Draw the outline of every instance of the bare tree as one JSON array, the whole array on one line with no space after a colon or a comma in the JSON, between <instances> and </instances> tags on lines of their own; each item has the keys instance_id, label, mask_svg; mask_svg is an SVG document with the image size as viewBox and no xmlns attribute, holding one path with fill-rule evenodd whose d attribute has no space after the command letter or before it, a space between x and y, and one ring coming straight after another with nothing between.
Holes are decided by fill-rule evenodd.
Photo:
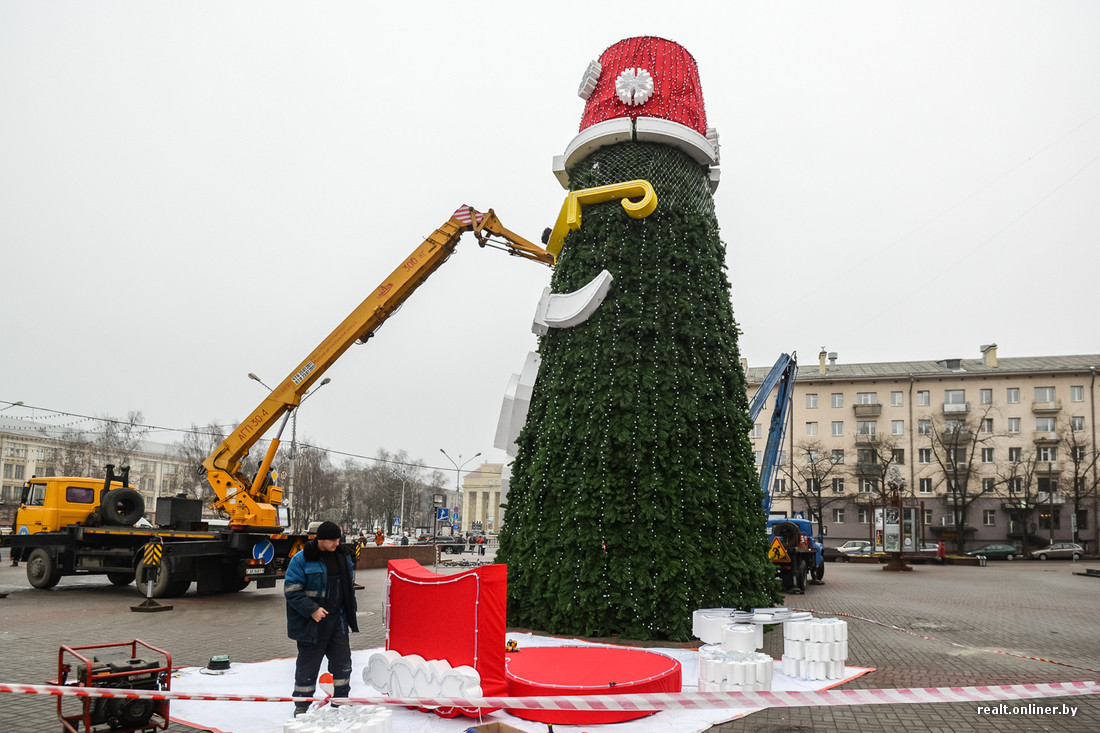
<instances>
[{"instance_id":1,"label":"bare tree","mask_svg":"<svg viewBox=\"0 0 1100 733\"><path fill-rule=\"evenodd\" d=\"M208 456L212 454L225 438L225 430L214 421L210 421L206 426L201 428L193 423L181 441L174 445L173 455L180 465L177 471L170 478L169 493L193 495L201 499L206 503L211 502L215 499L214 493L205 477L203 463Z\"/></svg>"},{"instance_id":2,"label":"bare tree","mask_svg":"<svg viewBox=\"0 0 1100 733\"><path fill-rule=\"evenodd\" d=\"M816 517L819 535L823 532L825 510L833 503L843 502L845 498L843 493L844 467L843 461L831 453L827 456L821 442L816 440L805 440L795 444L791 461L783 465L791 481L792 512L795 508L795 499L804 503L809 511L809 516Z\"/></svg>"},{"instance_id":3,"label":"bare tree","mask_svg":"<svg viewBox=\"0 0 1100 733\"><path fill-rule=\"evenodd\" d=\"M1089 440L1089 434L1084 430L1084 426L1071 417L1065 420L1059 428L1059 450L1062 457L1058 465L1063 467L1063 484L1072 503L1073 517L1084 516L1083 506L1088 502L1096 499L1100 490L1100 479L1097 475L1097 466L1100 455ZM1080 529L1079 522L1073 521L1073 542L1080 542Z\"/></svg>"},{"instance_id":4,"label":"bare tree","mask_svg":"<svg viewBox=\"0 0 1100 733\"><path fill-rule=\"evenodd\" d=\"M1038 464L1033 450L1016 447L1009 447L1008 461L998 462L996 469L996 489L998 494L1003 497L1012 508L1010 512L1010 532L1018 528L1021 534L1023 551L1027 552L1031 541L1030 537L1037 530L1031 520L1037 507L1035 491L1035 477Z\"/></svg>"},{"instance_id":5,"label":"bare tree","mask_svg":"<svg viewBox=\"0 0 1100 733\"><path fill-rule=\"evenodd\" d=\"M95 447L104 464L114 464L118 466L126 466L130 464L133 453L137 451L149 428L144 426L145 420L142 412L130 410L125 419L118 419L107 416L101 418L102 428L95 440Z\"/></svg>"},{"instance_id":6,"label":"bare tree","mask_svg":"<svg viewBox=\"0 0 1100 733\"><path fill-rule=\"evenodd\" d=\"M327 452L314 446L299 444L296 461L293 491L294 527L304 527L314 520L328 520L342 525L346 523L347 518L344 514L346 505L341 495L338 471L332 465Z\"/></svg>"},{"instance_id":7,"label":"bare tree","mask_svg":"<svg viewBox=\"0 0 1100 733\"><path fill-rule=\"evenodd\" d=\"M64 476L90 476L92 468L93 446L91 439L84 433L76 430L66 430L57 440L57 446L54 450L54 458L57 475Z\"/></svg>"},{"instance_id":8,"label":"bare tree","mask_svg":"<svg viewBox=\"0 0 1100 733\"><path fill-rule=\"evenodd\" d=\"M969 527L969 513L974 502L981 498L983 492L975 470L976 459L981 449L993 440L994 433L980 430L992 409L990 405L979 415L973 415L968 410L952 412L942 417L930 414L923 419L928 420L929 428L922 437L927 441L938 474L932 477L945 486L945 500L952 517L956 533L955 542L955 551L963 552L966 531Z\"/></svg>"}]
</instances>

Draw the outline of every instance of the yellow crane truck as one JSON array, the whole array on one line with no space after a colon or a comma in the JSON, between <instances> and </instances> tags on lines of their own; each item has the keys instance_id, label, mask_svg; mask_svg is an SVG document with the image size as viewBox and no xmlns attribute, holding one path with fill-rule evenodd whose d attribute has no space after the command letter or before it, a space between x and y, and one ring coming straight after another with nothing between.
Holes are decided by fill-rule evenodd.
<instances>
[{"instance_id":1,"label":"yellow crane truck","mask_svg":"<svg viewBox=\"0 0 1100 733\"><path fill-rule=\"evenodd\" d=\"M473 232L481 246L499 247L516 256L553 266L556 256L506 229L491 209L485 214L463 205L406 258L370 295L314 349L204 461L203 469L215 496L212 506L223 519L218 522L203 521L201 500L182 497L158 497L154 526L140 526L145 510L144 499L128 482L128 467L107 467L105 478L65 477L32 478L24 485L14 533L5 537L6 544L22 548L28 580L35 588L51 588L68 575L105 574L113 584L127 585L136 579L143 596L164 597L183 595L194 581L200 593L235 592L254 581L258 587L273 587L284 575L289 558L301 547L307 536L285 533L289 520L282 489L267 478L288 418L310 388L340 356L356 343L363 343L450 256L464 232ZM250 449L278 422L278 429L254 477L246 476L242 468Z\"/></svg>"}]
</instances>

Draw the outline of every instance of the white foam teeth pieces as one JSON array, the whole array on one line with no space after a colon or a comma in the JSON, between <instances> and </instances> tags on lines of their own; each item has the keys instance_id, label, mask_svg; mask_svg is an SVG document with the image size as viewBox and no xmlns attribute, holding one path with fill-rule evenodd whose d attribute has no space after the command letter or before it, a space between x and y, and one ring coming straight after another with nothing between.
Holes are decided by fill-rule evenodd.
<instances>
[{"instance_id":1,"label":"white foam teeth pieces","mask_svg":"<svg viewBox=\"0 0 1100 733\"><path fill-rule=\"evenodd\" d=\"M700 669L698 685L699 692L747 692L771 690L774 672L774 660L766 654L756 652L728 651L713 644L700 648Z\"/></svg>"},{"instance_id":2,"label":"white foam teeth pieces","mask_svg":"<svg viewBox=\"0 0 1100 733\"><path fill-rule=\"evenodd\" d=\"M287 721L282 728L282 733L394 733L392 711L382 706L372 705L350 705L328 706L311 710L304 714Z\"/></svg>"},{"instance_id":3,"label":"white foam teeth pieces","mask_svg":"<svg viewBox=\"0 0 1100 733\"><path fill-rule=\"evenodd\" d=\"M847 642L847 623L840 618L802 620L784 622L784 651L781 664L783 674L793 678L816 680L843 678L848 651Z\"/></svg>"},{"instance_id":4,"label":"white foam teeth pieces","mask_svg":"<svg viewBox=\"0 0 1100 733\"><path fill-rule=\"evenodd\" d=\"M718 608L714 609L701 609L694 612L692 619L692 634L707 644L719 644L722 640L722 629L731 622L733 613L741 613L735 609L727 608Z\"/></svg>"},{"instance_id":5,"label":"white foam teeth pieces","mask_svg":"<svg viewBox=\"0 0 1100 733\"><path fill-rule=\"evenodd\" d=\"M446 660L426 660L418 655L401 655L391 650L373 653L363 671L364 682L384 694L396 697L481 697L480 674L471 666L452 667Z\"/></svg>"}]
</instances>

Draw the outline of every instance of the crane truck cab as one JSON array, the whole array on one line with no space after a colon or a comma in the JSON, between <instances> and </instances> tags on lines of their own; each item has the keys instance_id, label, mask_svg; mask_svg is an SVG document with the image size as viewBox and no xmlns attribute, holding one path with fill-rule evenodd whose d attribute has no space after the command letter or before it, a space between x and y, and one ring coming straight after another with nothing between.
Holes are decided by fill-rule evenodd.
<instances>
[{"instance_id":1,"label":"crane truck cab","mask_svg":"<svg viewBox=\"0 0 1100 733\"><path fill-rule=\"evenodd\" d=\"M107 465L107 477L103 480L85 477L33 477L24 485L16 518L16 533L21 534L35 534L41 532L56 532L69 525L99 526L103 525L132 526L143 518L145 507L143 497L128 482L129 467L125 467L119 475L114 474L114 465Z\"/></svg>"}]
</instances>

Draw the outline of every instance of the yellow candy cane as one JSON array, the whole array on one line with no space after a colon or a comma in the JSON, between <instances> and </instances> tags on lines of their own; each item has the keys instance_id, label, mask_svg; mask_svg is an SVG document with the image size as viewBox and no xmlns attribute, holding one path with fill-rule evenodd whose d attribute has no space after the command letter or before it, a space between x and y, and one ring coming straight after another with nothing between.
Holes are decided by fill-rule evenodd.
<instances>
[{"instance_id":1,"label":"yellow candy cane","mask_svg":"<svg viewBox=\"0 0 1100 733\"><path fill-rule=\"evenodd\" d=\"M546 244L547 251L556 257L560 254L567 234L580 228L582 216L581 205L600 203L621 198L622 206L630 217L637 219L645 218L653 212L657 205L657 196L651 183L646 180L638 179L629 181L573 191L568 194Z\"/></svg>"}]
</instances>

